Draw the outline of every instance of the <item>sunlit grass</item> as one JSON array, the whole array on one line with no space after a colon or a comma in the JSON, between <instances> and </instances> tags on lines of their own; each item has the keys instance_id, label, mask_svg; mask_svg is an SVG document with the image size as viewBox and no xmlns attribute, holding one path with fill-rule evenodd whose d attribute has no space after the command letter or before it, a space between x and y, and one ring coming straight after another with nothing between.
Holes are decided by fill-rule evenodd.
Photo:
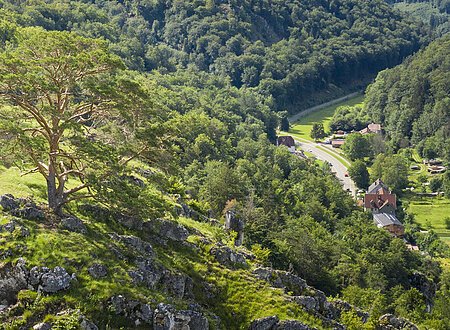
<instances>
[{"instance_id":1,"label":"sunlit grass","mask_svg":"<svg viewBox=\"0 0 450 330\"><path fill-rule=\"evenodd\" d=\"M310 134L312 127L314 123L323 123L326 132L330 130L329 125L331 121L333 115L338 107L347 105L350 106L354 106L358 104L362 104L364 101L364 96L360 95L345 101L329 106L306 115L298 120L296 123L292 124L289 133L295 134L297 137L312 141Z\"/></svg>"}]
</instances>

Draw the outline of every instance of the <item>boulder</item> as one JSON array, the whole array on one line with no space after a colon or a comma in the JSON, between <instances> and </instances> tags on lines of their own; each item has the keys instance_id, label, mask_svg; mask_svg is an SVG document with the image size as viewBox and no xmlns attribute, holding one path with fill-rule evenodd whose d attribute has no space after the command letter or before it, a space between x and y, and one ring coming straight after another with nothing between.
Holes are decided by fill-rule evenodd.
<instances>
[{"instance_id":1,"label":"boulder","mask_svg":"<svg viewBox=\"0 0 450 330\"><path fill-rule=\"evenodd\" d=\"M156 219L144 223L144 229L148 232L157 234L160 237L164 239L166 238L170 240L180 242L184 241L188 238L189 234L188 230L183 226L174 221L167 220L163 219Z\"/></svg>"},{"instance_id":2,"label":"boulder","mask_svg":"<svg viewBox=\"0 0 450 330\"><path fill-rule=\"evenodd\" d=\"M378 329L381 330L392 330L396 329L407 330L418 330L418 327L416 325L405 319L400 317L396 317L395 315L391 314L383 314L379 319L379 325Z\"/></svg>"},{"instance_id":3,"label":"boulder","mask_svg":"<svg viewBox=\"0 0 450 330\"><path fill-rule=\"evenodd\" d=\"M285 271L270 269L272 268L265 268L261 267L254 270L253 273L256 277L269 283L274 287L283 289L287 292L291 292L295 295L299 296L303 295L308 287L305 280L294 274Z\"/></svg>"},{"instance_id":4,"label":"boulder","mask_svg":"<svg viewBox=\"0 0 450 330\"><path fill-rule=\"evenodd\" d=\"M125 296L121 295L110 297L109 301L109 305L113 312L118 315L121 315L132 321L135 325L139 325L143 323L148 324L152 324L153 318L153 312L152 308L148 304L140 302L136 300L128 300Z\"/></svg>"},{"instance_id":5,"label":"boulder","mask_svg":"<svg viewBox=\"0 0 450 330\"><path fill-rule=\"evenodd\" d=\"M277 330L313 330L316 328L312 328L298 321L292 320L285 320L287 321L282 321L277 324L274 329Z\"/></svg>"},{"instance_id":6,"label":"boulder","mask_svg":"<svg viewBox=\"0 0 450 330\"><path fill-rule=\"evenodd\" d=\"M102 264L96 263L92 264L88 269L89 274L92 276L92 277L97 279L100 278L107 276L108 272L108 270L106 266Z\"/></svg>"},{"instance_id":7,"label":"boulder","mask_svg":"<svg viewBox=\"0 0 450 330\"><path fill-rule=\"evenodd\" d=\"M200 330L209 330L209 323L206 317L205 317L200 313L192 310L178 311L171 305L159 304L157 308L154 313L153 320L153 330L187 330L191 329Z\"/></svg>"},{"instance_id":8,"label":"boulder","mask_svg":"<svg viewBox=\"0 0 450 330\"><path fill-rule=\"evenodd\" d=\"M138 237L130 235L130 236L123 235L119 235L115 233L114 233L110 235L113 240L117 241L122 243L131 249L136 251L147 257L153 257L154 253L151 244L145 241L144 241Z\"/></svg>"},{"instance_id":9,"label":"boulder","mask_svg":"<svg viewBox=\"0 0 450 330\"><path fill-rule=\"evenodd\" d=\"M0 196L0 206L6 211L15 216L26 219L33 220L41 220L45 218L45 213L32 201L28 199L18 198L14 198L14 196L10 194Z\"/></svg>"},{"instance_id":10,"label":"boulder","mask_svg":"<svg viewBox=\"0 0 450 330\"><path fill-rule=\"evenodd\" d=\"M63 267L57 266L52 270L46 267L33 267L30 271L30 284L37 287L39 291L49 293L53 293L70 288L71 281L75 279L75 274L69 275Z\"/></svg>"},{"instance_id":11,"label":"boulder","mask_svg":"<svg viewBox=\"0 0 450 330\"><path fill-rule=\"evenodd\" d=\"M48 330L52 328L52 324L44 322L36 324L31 328L34 330Z\"/></svg>"},{"instance_id":12,"label":"boulder","mask_svg":"<svg viewBox=\"0 0 450 330\"><path fill-rule=\"evenodd\" d=\"M20 225L20 224L13 220L9 222L2 226L0 226L0 232L2 231L6 231L11 233L18 229L18 234L19 232L20 237L27 237L31 234L30 233L29 229L24 226Z\"/></svg>"},{"instance_id":13,"label":"boulder","mask_svg":"<svg viewBox=\"0 0 450 330\"><path fill-rule=\"evenodd\" d=\"M278 324L279 320L277 316L271 316L269 317L263 318L255 320L250 324L249 330L272 330L276 328L274 327Z\"/></svg>"},{"instance_id":14,"label":"boulder","mask_svg":"<svg viewBox=\"0 0 450 330\"><path fill-rule=\"evenodd\" d=\"M5 194L5 195L0 196L0 205L3 209L4 210L9 212L16 209L20 206L19 202L15 199L13 195L9 194Z\"/></svg>"},{"instance_id":15,"label":"boulder","mask_svg":"<svg viewBox=\"0 0 450 330\"><path fill-rule=\"evenodd\" d=\"M83 317L80 323L80 326L81 330L98 330L98 328L96 324L89 320Z\"/></svg>"},{"instance_id":16,"label":"boulder","mask_svg":"<svg viewBox=\"0 0 450 330\"><path fill-rule=\"evenodd\" d=\"M19 291L28 288L27 277L28 279L28 272L25 266L25 261L21 258L14 267L10 262L0 268L0 305L5 306L4 310L8 306L17 303L17 295Z\"/></svg>"},{"instance_id":17,"label":"boulder","mask_svg":"<svg viewBox=\"0 0 450 330\"><path fill-rule=\"evenodd\" d=\"M246 259L244 255L228 247L228 246L216 244L210 251L210 254L214 256L217 261L222 265L231 268L240 268L248 266Z\"/></svg>"},{"instance_id":18,"label":"boulder","mask_svg":"<svg viewBox=\"0 0 450 330\"><path fill-rule=\"evenodd\" d=\"M75 232L83 234L87 234L87 229L83 221L78 218L74 216L70 216L63 218L60 223L60 228L73 232Z\"/></svg>"},{"instance_id":19,"label":"boulder","mask_svg":"<svg viewBox=\"0 0 450 330\"><path fill-rule=\"evenodd\" d=\"M189 276L181 273L173 273L161 265L155 263L153 260L139 258L135 261L137 268L129 271L129 275L135 284L142 284L153 290L158 285L160 285L174 296L181 299L182 298L192 296L193 282Z\"/></svg>"},{"instance_id":20,"label":"boulder","mask_svg":"<svg viewBox=\"0 0 450 330\"><path fill-rule=\"evenodd\" d=\"M320 310L319 309L319 303L317 299L313 297L309 296L295 296L291 298L294 302L303 307L306 311L311 312Z\"/></svg>"}]
</instances>

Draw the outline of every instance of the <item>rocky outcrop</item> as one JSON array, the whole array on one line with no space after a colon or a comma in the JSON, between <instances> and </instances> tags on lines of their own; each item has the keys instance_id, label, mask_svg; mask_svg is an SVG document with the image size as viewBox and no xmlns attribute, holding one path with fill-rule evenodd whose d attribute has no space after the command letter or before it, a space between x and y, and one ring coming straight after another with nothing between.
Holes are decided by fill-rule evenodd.
<instances>
[{"instance_id":1,"label":"rocky outcrop","mask_svg":"<svg viewBox=\"0 0 450 330\"><path fill-rule=\"evenodd\" d=\"M236 251L225 245L217 244L210 250L210 254L213 255L217 262L226 267L233 269L239 268L243 268L248 266L246 259L246 255L242 253Z\"/></svg>"},{"instance_id":2,"label":"rocky outcrop","mask_svg":"<svg viewBox=\"0 0 450 330\"><path fill-rule=\"evenodd\" d=\"M25 266L25 261L20 258L15 266L9 263L0 268L0 305L4 306L4 308L17 302L17 295L19 291L28 288L28 282L29 274Z\"/></svg>"},{"instance_id":3,"label":"rocky outcrop","mask_svg":"<svg viewBox=\"0 0 450 330\"><path fill-rule=\"evenodd\" d=\"M178 242L183 242L188 238L189 234L188 230L183 226L174 221L167 220L163 219L155 219L143 223L143 229L148 233L156 234L158 236L163 239L167 239Z\"/></svg>"},{"instance_id":4,"label":"rocky outcrop","mask_svg":"<svg viewBox=\"0 0 450 330\"><path fill-rule=\"evenodd\" d=\"M110 234L111 239L117 242L121 242L122 243L132 250L138 252L147 258L151 258L154 256L154 252L152 247L151 244L145 241L138 237L130 235L130 236L123 235L119 235L116 233L112 233L114 234Z\"/></svg>"},{"instance_id":5,"label":"rocky outcrop","mask_svg":"<svg viewBox=\"0 0 450 330\"><path fill-rule=\"evenodd\" d=\"M0 226L0 232L4 231L7 232L12 233L17 230L20 237L27 237L31 234L30 233L29 229L24 226L13 220L9 222L2 226Z\"/></svg>"},{"instance_id":6,"label":"rocky outcrop","mask_svg":"<svg viewBox=\"0 0 450 330\"><path fill-rule=\"evenodd\" d=\"M279 322L279 320L277 316L271 316L269 317L263 318L255 320L250 324L249 330L271 330L275 329L275 327Z\"/></svg>"},{"instance_id":7,"label":"rocky outcrop","mask_svg":"<svg viewBox=\"0 0 450 330\"><path fill-rule=\"evenodd\" d=\"M177 311L173 306L164 304L159 304L154 313L153 324L153 330L187 330L191 329L200 330L209 330L209 324L207 318L200 313L192 310L187 310Z\"/></svg>"},{"instance_id":8,"label":"rocky outcrop","mask_svg":"<svg viewBox=\"0 0 450 330\"><path fill-rule=\"evenodd\" d=\"M30 220L41 220L45 219L45 214L42 209L37 206L32 200L20 198L14 198L14 196L10 194L0 196L0 205L3 209L5 211L17 217L18 217Z\"/></svg>"},{"instance_id":9,"label":"rocky outcrop","mask_svg":"<svg viewBox=\"0 0 450 330\"><path fill-rule=\"evenodd\" d=\"M270 269L272 268L265 268L261 267L254 270L253 274L260 279L270 283L270 285L274 287L283 289L287 292L291 292L295 295L302 295L308 287L306 281L299 277L294 274L285 271Z\"/></svg>"},{"instance_id":10,"label":"rocky outcrop","mask_svg":"<svg viewBox=\"0 0 450 330\"><path fill-rule=\"evenodd\" d=\"M418 327L414 324L407 320L403 318L397 317L395 315L389 314L385 314L379 318L379 325L378 329L381 330L395 330L399 329L404 330L418 330Z\"/></svg>"},{"instance_id":11,"label":"rocky outcrop","mask_svg":"<svg viewBox=\"0 0 450 330\"><path fill-rule=\"evenodd\" d=\"M20 258L16 265L9 263L3 266L0 270L0 305L7 306L17 303L17 295L20 290L26 289L30 289L48 293L54 293L69 288L72 281L76 279L75 274L69 275L64 268L58 266L53 269L50 269L46 267L34 267L28 270L25 265L25 260L21 259Z\"/></svg>"},{"instance_id":12,"label":"rocky outcrop","mask_svg":"<svg viewBox=\"0 0 450 330\"><path fill-rule=\"evenodd\" d=\"M435 297L437 286L434 282L427 278L427 276L423 274L415 271L409 279L411 286L415 288L420 291L425 298L425 300L427 307L427 311L430 312L432 307L434 297Z\"/></svg>"},{"instance_id":13,"label":"rocky outcrop","mask_svg":"<svg viewBox=\"0 0 450 330\"><path fill-rule=\"evenodd\" d=\"M31 328L34 330L48 330L52 328L52 324L50 323L44 322L36 324Z\"/></svg>"},{"instance_id":14,"label":"rocky outcrop","mask_svg":"<svg viewBox=\"0 0 450 330\"><path fill-rule=\"evenodd\" d=\"M75 274L69 275L67 271L63 267L57 266L53 270L46 267L34 267L30 270L29 275L29 283L39 291L47 293L55 293L59 291L64 290L69 288L72 281L76 279Z\"/></svg>"},{"instance_id":15,"label":"rocky outcrop","mask_svg":"<svg viewBox=\"0 0 450 330\"><path fill-rule=\"evenodd\" d=\"M277 316L271 316L269 317L263 318L255 320L250 324L249 330L313 330L316 328L312 328L298 321L294 320L290 320L280 321Z\"/></svg>"},{"instance_id":16,"label":"rocky outcrop","mask_svg":"<svg viewBox=\"0 0 450 330\"><path fill-rule=\"evenodd\" d=\"M102 264L97 263L93 263L88 269L89 274L94 278L97 279L102 278L107 276L108 272L108 270L106 266Z\"/></svg>"},{"instance_id":17,"label":"rocky outcrop","mask_svg":"<svg viewBox=\"0 0 450 330\"><path fill-rule=\"evenodd\" d=\"M147 324L152 324L153 320L153 311L150 305L140 302L136 300L130 300L125 297L126 296L118 295L110 298L109 303L110 308L115 314L123 316L133 321L134 325Z\"/></svg>"},{"instance_id":18,"label":"rocky outcrop","mask_svg":"<svg viewBox=\"0 0 450 330\"><path fill-rule=\"evenodd\" d=\"M70 216L63 218L60 223L60 228L73 232L75 232L83 234L87 234L87 229L83 221L78 218L74 216Z\"/></svg>"},{"instance_id":19,"label":"rocky outcrop","mask_svg":"<svg viewBox=\"0 0 450 330\"><path fill-rule=\"evenodd\" d=\"M135 284L142 284L151 289L155 289L158 285L176 297L179 298L192 297L193 283L191 278L185 274L172 272L151 260L138 258L135 263L137 268L129 271L129 275Z\"/></svg>"},{"instance_id":20,"label":"rocky outcrop","mask_svg":"<svg viewBox=\"0 0 450 330\"><path fill-rule=\"evenodd\" d=\"M237 236L235 240L235 246L240 246L243 244L244 236L244 222L243 220L238 218L236 215L235 211L231 210L230 210L226 212L225 217L225 229L228 231L233 231L237 233Z\"/></svg>"}]
</instances>

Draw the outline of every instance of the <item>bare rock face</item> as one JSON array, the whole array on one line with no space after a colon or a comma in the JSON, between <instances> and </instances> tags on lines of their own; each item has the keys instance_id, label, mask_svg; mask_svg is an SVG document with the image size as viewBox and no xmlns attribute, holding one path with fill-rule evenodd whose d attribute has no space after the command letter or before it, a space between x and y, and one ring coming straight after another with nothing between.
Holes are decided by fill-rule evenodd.
<instances>
[{"instance_id":1,"label":"bare rock face","mask_svg":"<svg viewBox=\"0 0 450 330\"><path fill-rule=\"evenodd\" d=\"M247 267L248 266L245 255L230 248L228 246L216 244L210 251L210 254L214 256L217 261L222 265L231 269Z\"/></svg>"},{"instance_id":2,"label":"bare rock face","mask_svg":"<svg viewBox=\"0 0 450 330\"><path fill-rule=\"evenodd\" d=\"M52 325L50 323L42 322L37 324L32 327L33 330L48 330L52 328Z\"/></svg>"},{"instance_id":3,"label":"bare rock face","mask_svg":"<svg viewBox=\"0 0 450 330\"><path fill-rule=\"evenodd\" d=\"M60 223L60 227L63 229L73 232L75 232L83 234L87 234L87 229L83 221L78 218L74 216L68 216L70 217L63 218Z\"/></svg>"},{"instance_id":4,"label":"bare rock face","mask_svg":"<svg viewBox=\"0 0 450 330\"><path fill-rule=\"evenodd\" d=\"M190 330L188 329L196 330L209 330L209 324L207 318L200 313L195 311L190 310L180 311L175 310L174 306L163 304L159 304L157 308L154 313L153 322L153 330Z\"/></svg>"}]
</instances>

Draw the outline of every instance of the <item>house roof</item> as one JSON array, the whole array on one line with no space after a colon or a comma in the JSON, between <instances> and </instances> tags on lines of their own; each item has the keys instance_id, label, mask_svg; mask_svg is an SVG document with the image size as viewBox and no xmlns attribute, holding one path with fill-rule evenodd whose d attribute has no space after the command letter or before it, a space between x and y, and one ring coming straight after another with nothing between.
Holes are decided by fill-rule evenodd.
<instances>
[{"instance_id":1,"label":"house roof","mask_svg":"<svg viewBox=\"0 0 450 330\"><path fill-rule=\"evenodd\" d=\"M295 146L295 141L293 137L291 136L279 136L277 139L277 144L278 146L283 145L289 147Z\"/></svg>"},{"instance_id":2,"label":"house roof","mask_svg":"<svg viewBox=\"0 0 450 330\"><path fill-rule=\"evenodd\" d=\"M371 185L370 185L367 191L368 194L377 193L380 189L384 189L382 193L386 193L386 192L390 193L388 186L380 179L378 179Z\"/></svg>"},{"instance_id":3,"label":"house roof","mask_svg":"<svg viewBox=\"0 0 450 330\"><path fill-rule=\"evenodd\" d=\"M335 139L337 140L332 140L332 145L343 145L345 142L345 140L341 139Z\"/></svg>"},{"instance_id":4,"label":"house roof","mask_svg":"<svg viewBox=\"0 0 450 330\"><path fill-rule=\"evenodd\" d=\"M389 194L381 194L373 193L369 194L365 194L364 199L364 207L367 209L381 209L386 206L389 205L393 206L395 210L396 208L396 196L397 195L388 193Z\"/></svg>"},{"instance_id":5,"label":"house roof","mask_svg":"<svg viewBox=\"0 0 450 330\"><path fill-rule=\"evenodd\" d=\"M367 126L367 127L370 132L376 132L381 131L381 125L379 124L372 123Z\"/></svg>"},{"instance_id":6,"label":"house roof","mask_svg":"<svg viewBox=\"0 0 450 330\"><path fill-rule=\"evenodd\" d=\"M377 214L373 214L373 218L375 222L379 227L383 227L391 225L395 225L402 226L404 225L397 219L395 215L387 213L379 213Z\"/></svg>"}]
</instances>

